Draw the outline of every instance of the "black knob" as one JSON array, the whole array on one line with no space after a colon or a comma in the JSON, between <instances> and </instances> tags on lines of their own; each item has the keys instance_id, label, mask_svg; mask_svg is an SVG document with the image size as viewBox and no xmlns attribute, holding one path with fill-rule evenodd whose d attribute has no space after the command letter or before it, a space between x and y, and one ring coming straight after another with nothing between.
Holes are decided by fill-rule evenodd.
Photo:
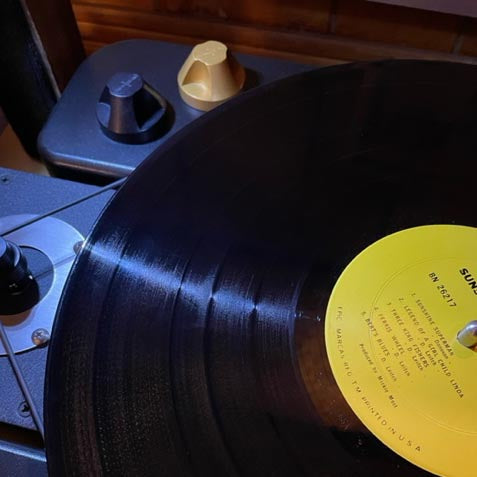
<instances>
[{"instance_id":1,"label":"black knob","mask_svg":"<svg viewBox=\"0 0 477 477\"><path fill-rule=\"evenodd\" d=\"M25 287L31 283L32 279L26 259L21 250L17 245L0 237L0 291L6 292L12 294L19 293L25 289Z\"/></svg>"},{"instance_id":2,"label":"black knob","mask_svg":"<svg viewBox=\"0 0 477 477\"><path fill-rule=\"evenodd\" d=\"M108 82L102 93L96 108L97 117L103 132L110 138L119 142L131 144L142 144L159 138L165 131L165 120L167 104L164 98L147 83L143 79L138 73L116 73Z\"/></svg>"}]
</instances>

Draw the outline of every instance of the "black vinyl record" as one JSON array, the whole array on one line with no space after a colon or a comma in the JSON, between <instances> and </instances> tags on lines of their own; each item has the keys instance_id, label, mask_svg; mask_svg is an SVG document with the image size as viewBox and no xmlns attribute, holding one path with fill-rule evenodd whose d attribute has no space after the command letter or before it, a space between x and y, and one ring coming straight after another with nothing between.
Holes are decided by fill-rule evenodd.
<instances>
[{"instance_id":1,"label":"black vinyl record","mask_svg":"<svg viewBox=\"0 0 477 477\"><path fill-rule=\"evenodd\" d=\"M213 476L336 476L429 475L382 444L354 414L338 388L328 362L323 331L327 304L336 280L350 261L369 245L394 232L425 224L454 224L477 226L473 196L477 166L477 68L468 65L409 61L388 61L326 68L292 77L244 94L204 116L177 134L133 173L102 214L73 268L55 323L48 360L45 417L48 466L51 475Z\"/></svg>"}]
</instances>

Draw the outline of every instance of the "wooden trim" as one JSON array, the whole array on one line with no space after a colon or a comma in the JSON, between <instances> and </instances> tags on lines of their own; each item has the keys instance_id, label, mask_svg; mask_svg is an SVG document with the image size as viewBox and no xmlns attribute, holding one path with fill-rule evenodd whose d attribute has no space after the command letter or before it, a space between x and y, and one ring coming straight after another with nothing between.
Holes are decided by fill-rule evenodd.
<instances>
[{"instance_id":1,"label":"wooden trim","mask_svg":"<svg viewBox=\"0 0 477 477\"><path fill-rule=\"evenodd\" d=\"M106 43L92 41L85 40L83 43L86 53L86 55L90 55L96 51L106 46Z\"/></svg>"},{"instance_id":2,"label":"wooden trim","mask_svg":"<svg viewBox=\"0 0 477 477\"><path fill-rule=\"evenodd\" d=\"M459 29L460 20L457 16L408 8L382 4L361 0L339 0L337 8L337 14L335 34L345 37L376 43L391 44L406 48L412 48L450 53Z\"/></svg>"},{"instance_id":3,"label":"wooden trim","mask_svg":"<svg viewBox=\"0 0 477 477\"><path fill-rule=\"evenodd\" d=\"M367 0L376 3L382 3L413 8L417 9L428 10L443 13L477 18L477 2L474 0Z\"/></svg>"},{"instance_id":4,"label":"wooden trim","mask_svg":"<svg viewBox=\"0 0 477 477\"><path fill-rule=\"evenodd\" d=\"M85 4L75 4L74 9L82 36L86 42L109 43L130 38L143 38L173 41L183 43L195 43L208 39L216 39L227 43L234 48L242 47L262 51L267 54L288 57L292 55L297 59L306 59L313 63L340 61L371 60L390 58L423 59L460 62L477 64L476 57L377 43L323 34L270 29L237 24L213 19L199 19L168 14L148 13L104 7L100 8ZM188 32L183 35L176 32Z\"/></svg>"},{"instance_id":5,"label":"wooden trim","mask_svg":"<svg viewBox=\"0 0 477 477\"><path fill-rule=\"evenodd\" d=\"M292 61L299 63L310 64L315 64L318 66L328 66L345 63L348 61L331 58L318 57L307 55L291 53L280 51L273 51L256 48L245 45L227 43L231 49L240 53L250 54L260 56L264 56ZM105 42L85 40L83 42L87 55L93 54L96 51L110 44ZM195 43L190 41L183 41L183 38L159 35L155 40L162 41L167 41L191 45Z\"/></svg>"},{"instance_id":6,"label":"wooden trim","mask_svg":"<svg viewBox=\"0 0 477 477\"><path fill-rule=\"evenodd\" d=\"M6 118L4 115L3 111L0 106L0 135L2 134L8 123Z\"/></svg>"}]
</instances>

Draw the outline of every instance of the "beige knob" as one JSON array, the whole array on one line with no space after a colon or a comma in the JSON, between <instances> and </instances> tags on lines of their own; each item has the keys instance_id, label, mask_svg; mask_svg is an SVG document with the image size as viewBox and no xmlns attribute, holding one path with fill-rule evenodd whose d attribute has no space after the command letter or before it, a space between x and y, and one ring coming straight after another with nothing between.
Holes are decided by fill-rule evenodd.
<instances>
[{"instance_id":1,"label":"beige knob","mask_svg":"<svg viewBox=\"0 0 477 477\"><path fill-rule=\"evenodd\" d=\"M191 106L199 110L208 111L240 92L245 80L245 73L244 69L231 54L226 45L216 41L207 41L207 42L196 45L178 73L178 86L182 99Z\"/></svg>"}]
</instances>

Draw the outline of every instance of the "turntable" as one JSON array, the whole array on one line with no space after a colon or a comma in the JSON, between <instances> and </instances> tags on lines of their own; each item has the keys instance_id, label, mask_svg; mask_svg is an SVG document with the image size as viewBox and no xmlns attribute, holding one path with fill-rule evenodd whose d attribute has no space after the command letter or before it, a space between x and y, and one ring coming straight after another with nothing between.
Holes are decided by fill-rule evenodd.
<instances>
[{"instance_id":1,"label":"turntable","mask_svg":"<svg viewBox=\"0 0 477 477\"><path fill-rule=\"evenodd\" d=\"M37 276L38 311L58 282L58 302L43 308L57 315L28 312L30 318L1 318L16 359L0 358L2 381L0 399L7 404L0 468L3 472L58 475L199 476L203 475L472 476L476 435L476 337L475 294L477 226L472 197L477 136L477 68L468 65L414 61L385 61L338 66L303 72L241 93L175 131L124 180L103 188L2 170L7 177L1 224L4 238L24 249L25 262L18 261L24 280ZM36 417L13 377L12 362L17 362L37 410ZM54 273L50 283L36 271L38 262ZM76 204L34 222L34 216L72 204ZM37 432L44 422L46 462ZM72 268L65 285L61 281L68 271L55 273L57 264ZM34 226L33 244L14 234L27 233ZM26 330L16 339L16 326Z\"/></svg>"}]
</instances>

